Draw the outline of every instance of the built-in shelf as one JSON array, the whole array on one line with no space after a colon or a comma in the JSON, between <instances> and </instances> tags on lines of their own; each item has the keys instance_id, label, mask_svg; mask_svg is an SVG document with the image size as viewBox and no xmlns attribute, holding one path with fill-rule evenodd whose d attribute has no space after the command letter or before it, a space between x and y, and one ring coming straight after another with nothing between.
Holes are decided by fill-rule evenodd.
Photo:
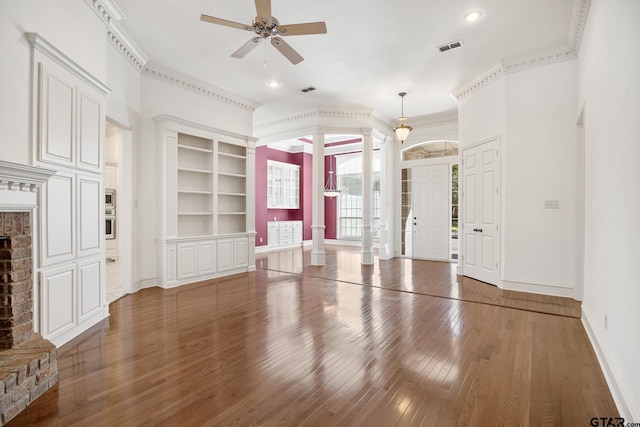
<instances>
[{"instance_id":1,"label":"built-in shelf","mask_svg":"<svg viewBox=\"0 0 640 427\"><path fill-rule=\"evenodd\" d=\"M254 250L255 233L248 233L248 223L253 231L254 211L247 212L247 208L253 208L255 159L255 139L249 137L168 116L155 117L162 145L158 154L158 178L163 191L158 195L163 213L157 251L158 283L165 288L192 282L255 269Z\"/></svg>"},{"instance_id":2,"label":"built-in shelf","mask_svg":"<svg viewBox=\"0 0 640 427\"><path fill-rule=\"evenodd\" d=\"M213 212L178 212L177 215L180 216L208 216L213 214Z\"/></svg>"},{"instance_id":3,"label":"built-in shelf","mask_svg":"<svg viewBox=\"0 0 640 427\"><path fill-rule=\"evenodd\" d=\"M212 191L204 190L195 190L183 189L179 189L178 192L180 194L188 194L207 195L212 195L213 193Z\"/></svg>"},{"instance_id":4,"label":"built-in shelf","mask_svg":"<svg viewBox=\"0 0 640 427\"><path fill-rule=\"evenodd\" d=\"M178 167L177 170L181 172L188 172L206 174L212 174L213 172L212 170L208 170L191 168L182 167Z\"/></svg>"},{"instance_id":5,"label":"built-in shelf","mask_svg":"<svg viewBox=\"0 0 640 427\"><path fill-rule=\"evenodd\" d=\"M240 178L246 178L246 175L244 174L240 174L225 172L219 172L218 175L220 176L224 176Z\"/></svg>"},{"instance_id":6,"label":"built-in shelf","mask_svg":"<svg viewBox=\"0 0 640 427\"><path fill-rule=\"evenodd\" d=\"M242 155L227 153L223 152L219 152L219 156L221 157L234 158L244 160L246 159L246 156Z\"/></svg>"},{"instance_id":7,"label":"built-in shelf","mask_svg":"<svg viewBox=\"0 0 640 427\"><path fill-rule=\"evenodd\" d=\"M178 144L177 146L179 149L195 151L196 152L213 154L213 150L208 148L201 148L188 145Z\"/></svg>"}]
</instances>

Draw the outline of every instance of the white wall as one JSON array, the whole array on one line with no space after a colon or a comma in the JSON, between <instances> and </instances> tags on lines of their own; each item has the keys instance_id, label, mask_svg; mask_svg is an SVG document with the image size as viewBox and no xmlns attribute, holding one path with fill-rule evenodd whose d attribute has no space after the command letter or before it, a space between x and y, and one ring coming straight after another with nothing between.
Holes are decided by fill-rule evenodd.
<instances>
[{"instance_id":1,"label":"white wall","mask_svg":"<svg viewBox=\"0 0 640 427\"><path fill-rule=\"evenodd\" d=\"M484 87L469 97L460 102L458 113L458 123L459 145L460 150L477 143L498 136L505 138L505 105L506 101L505 88L505 79L501 78Z\"/></svg>"},{"instance_id":2,"label":"white wall","mask_svg":"<svg viewBox=\"0 0 640 427\"><path fill-rule=\"evenodd\" d=\"M233 106L180 88L143 75L141 82L141 105L142 117L139 123L139 142L136 146L136 199L137 203L135 237L137 243L135 251L136 261L136 279L142 287L155 285L156 269L156 245L155 240L158 235L158 220L156 216L158 198L157 171L156 167L157 143L156 127L153 118L162 115L169 115L200 124L248 136L252 135L252 111Z\"/></svg>"},{"instance_id":3,"label":"white wall","mask_svg":"<svg viewBox=\"0 0 640 427\"><path fill-rule=\"evenodd\" d=\"M636 0L592 0L579 58L579 94L578 105L585 103L586 182L586 206L585 291L583 309L583 317L605 369L606 376L615 383L612 390L627 421L640 422L640 366L637 359L640 354L640 308L640 289L637 266L639 250L636 244L640 235L640 190L640 169L637 164L640 159L640 61L637 43L640 39L640 28L636 21L640 13L640 3ZM609 324L605 328L605 315Z\"/></svg>"},{"instance_id":4,"label":"white wall","mask_svg":"<svg viewBox=\"0 0 640 427\"><path fill-rule=\"evenodd\" d=\"M24 32L36 32L97 78L104 82L105 74L105 64L104 47L107 42L103 25L97 25L100 21L84 2L76 0L59 0L54 2L47 0L4 1L0 2L0 91L0 126L4 136L0 141L0 159L20 163L31 163L30 123L30 55L31 49L24 36Z\"/></svg>"},{"instance_id":5,"label":"white wall","mask_svg":"<svg viewBox=\"0 0 640 427\"><path fill-rule=\"evenodd\" d=\"M502 222L503 228L503 277L506 288L541 284L546 286L534 291L573 297L575 282L575 178L576 174L575 161L577 111L576 107L577 85L576 81L577 61L572 60L506 75L506 137L503 143L503 196L505 217ZM560 209L544 209L544 203L548 200L559 201Z\"/></svg>"}]
</instances>

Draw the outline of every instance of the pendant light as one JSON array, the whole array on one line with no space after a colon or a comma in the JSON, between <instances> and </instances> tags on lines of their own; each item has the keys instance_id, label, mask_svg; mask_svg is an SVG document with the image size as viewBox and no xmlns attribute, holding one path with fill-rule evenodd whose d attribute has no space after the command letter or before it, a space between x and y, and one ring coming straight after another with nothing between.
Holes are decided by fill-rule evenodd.
<instances>
[{"instance_id":1,"label":"pendant light","mask_svg":"<svg viewBox=\"0 0 640 427\"><path fill-rule=\"evenodd\" d=\"M403 107L404 97L406 94L406 92L398 93L402 100L402 104L401 117L399 117L400 125L393 129L395 133L402 144L405 141L409 134L412 130L412 127L404 124L406 117L404 117Z\"/></svg>"},{"instance_id":2,"label":"pendant light","mask_svg":"<svg viewBox=\"0 0 640 427\"><path fill-rule=\"evenodd\" d=\"M336 188L336 178L333 171L332 166L332 160L334 156L330 155L330 169L328 173L327 179L324 190L324 196L331 198L336 197L342 192Z\"/></svg>"}]
</instances>

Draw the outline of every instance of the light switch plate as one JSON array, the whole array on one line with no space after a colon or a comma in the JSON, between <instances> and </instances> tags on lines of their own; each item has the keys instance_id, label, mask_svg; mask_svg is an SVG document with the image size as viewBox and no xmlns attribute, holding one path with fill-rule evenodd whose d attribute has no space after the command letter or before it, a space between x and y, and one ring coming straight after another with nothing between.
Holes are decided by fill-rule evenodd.
<instances>
[{"instance_id":1,"label":"light switch plate","mask_svg":"<svg viewBox=\"0 0 640 427\"><path fill-rule=\"evenodd\" d=\"M549 200L545 201L545 209L559 209L559 201L557 200Z\"/></svg>"}]
</instances>

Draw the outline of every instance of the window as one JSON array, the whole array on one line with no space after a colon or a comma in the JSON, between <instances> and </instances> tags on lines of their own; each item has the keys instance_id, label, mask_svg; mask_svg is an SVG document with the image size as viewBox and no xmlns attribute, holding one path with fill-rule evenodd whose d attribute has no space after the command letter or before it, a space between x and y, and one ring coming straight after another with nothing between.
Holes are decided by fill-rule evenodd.
<instances>
[{"instance_id":1,"label":"window","mask_svg":"<svg viewBox=\"0 0 640 427\"><path fill-rule=\"evenodd\" d=\"M336 156L337 170L337 187L342 190L338 200L338 214L337 223L338 238L345 239L357 239L362 237L363 191L362 175L363 171L362 155L360 153ZM379 152L375 151L373 155L372 184L373 193L372 208L372 231L374 239L379 238L380 202L380 163Z\"/></svg>"}]
</instances>

